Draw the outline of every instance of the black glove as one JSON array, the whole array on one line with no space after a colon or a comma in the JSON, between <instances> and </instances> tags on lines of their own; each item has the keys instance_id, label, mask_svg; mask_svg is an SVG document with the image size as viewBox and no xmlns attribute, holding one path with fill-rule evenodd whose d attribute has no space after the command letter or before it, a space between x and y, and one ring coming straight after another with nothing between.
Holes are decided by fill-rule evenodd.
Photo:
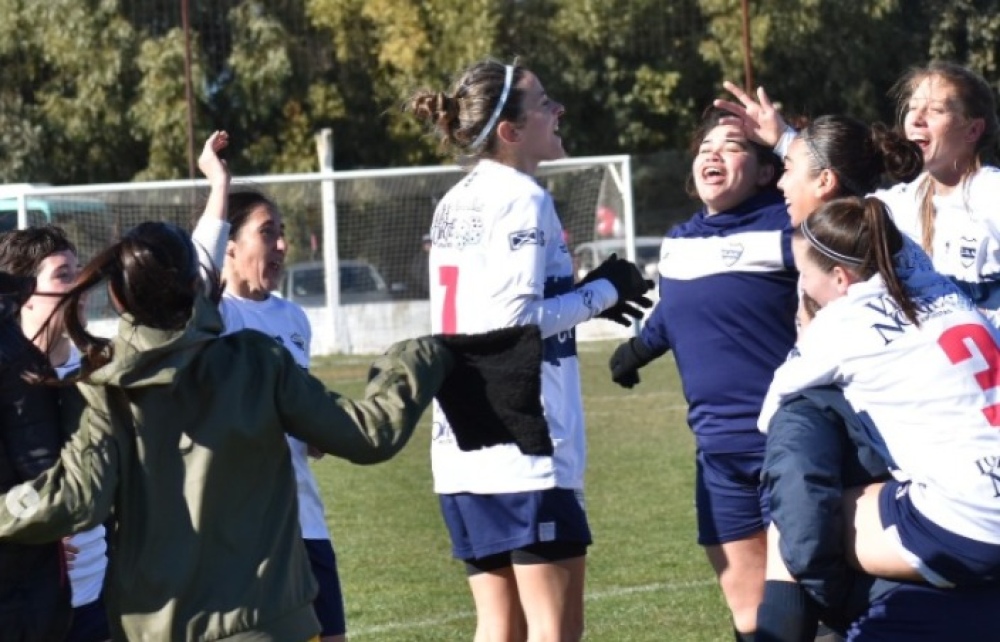
<instances>
[{"instance_id":1,"label":"black glove","mask_svg":"<svg viewBox=\"0 0 1000 642\"><path fill-rule=\"evenodd\" d=\"M659 356L649 349L640 339L636 337L620 344L613 353L609 361L609 366L613 381L622 387L631 388L640 382L638 370Z\"/></svg>"},{"instance_id":2,"label":"black glove","mask_svg":"<svg viewBox=\"0 0 1000 642\"><path fill-rule=\"evenodd\" d=\"M642 318L644 309L649 309L652 305L652 301L645 297L641 297L633 302L626 301L622 301L598 314L597 316L614 322L626 327L630 327L634 320L638 320Z\"/></svg>"},{"instance_id":3,"label":"black glove","mask_svg":"<svg viewBox=\"0 0 1000 642\"><path fill-rule=\"evenodd\" d=\"M553 455L553 447L541 401L542 342L538 325L527 325L501 329L481 334L467 335L434 335L454 356L455 366L444 382L436 398L450 425L460 450L468 451L505 443L515 443L525 455Z\"/></svg>"},{"instance_id":4,"label":"black glove","mask_svg":"<svg viewBox=\"0 0 1000 642\"><path fill-rule=\"evenodd\" d=\"M585 275L583 279L579 282L578 287L599 279L607 279L615 289L618 295L618 302L633 302L638 303L644 307L648 307L653 304L643 295L654 287L654 283L650 280L646 279L635 264L627 260L618 258L616 253L612 253L605 261Z\"/></svg>"}]
</instances>

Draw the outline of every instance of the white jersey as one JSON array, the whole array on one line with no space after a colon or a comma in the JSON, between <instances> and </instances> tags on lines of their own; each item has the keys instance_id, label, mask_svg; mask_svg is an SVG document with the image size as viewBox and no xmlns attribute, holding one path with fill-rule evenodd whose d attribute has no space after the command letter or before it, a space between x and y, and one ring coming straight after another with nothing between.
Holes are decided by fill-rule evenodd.
<instances>
[{"instance_id":1,"label":"white jersey","mask_svg":"<svg viewBox=\"0 0 1000 642\"><path fill-rule=\"evenodd\" d=\"M76 608L89 604L97 600L101 593L108 561L106 552L107 546L104 525L100 525L73 535L69 539L69 543L79 550L67 572L71 584L72 606ZM63 365L54 368L58 377L63 378L80 368L81 356L77 348L71 344L69 357Z\"/></svg>"},{"instance_id":2,"label":"white jersey","mask_svg":"<svg viewBox=\"0 0 1000 642\"><path fill-rule=\"evenodd\" d=\"M934 195L932 199L935 212L934 229L931 252L935 269L942 274L971 284L1000 279L1000 168L985 165L947 195ZM914 180L871 193L886 204L897 227L920 246L923 242L923 227L920 211L923 198L921 187L929 177L925 172ZM780 158L784 158L788 147L798 133L789 126L773 149Z\"/></svg>"},{"instance_id":3,"label":"white jersey","mask_svg":"<svg viewBox=\"0 0 1000 642\"><path fill-rule=\"evenodd\" d=\"M580 290L574 290L573 266L551 196L529 176L507 166L484 159L445 195L436 208L431 233L433 245L430 254L430 296L433 331L440 333L475 333L523 324L538 324L543 338L542 402L554 448L553 457L523 455L515 444L503 444L472 451L461 451L442 411L435 402L431 452L435 492L445 494L467 492L484 494L532 491L556 487L582 489L586 454L584 424L574 326L592 317L616 301L617 295L609 282L602 280Z\"/></svg>"},{"instance_id":4,"label":"white jersey","mask_svg":"<svg viewBox=\"0 0 1000 642\"><path fill-rule=\"evenodd\" d=\"M225 292L219 304L224 323L224 333L228 334L245 329L257 330L273 338L290 352L299 366L308 371L310 360L311 327L301 307L280 297L270 296L262 301L245 299ZM286 433L296 480L300 526L303 539L330 539L330 534L326 523L323 504L316 480L309 466L308 445ZM214 268L220 267L224 259L225 239L228 235L229 224L217 220L202 218L193 235L204 267L206 258L211 259Z\"/></svg>"},{"instance_id":5,"label":"white jersey","mask_svg":"<svg viewBox=\"0 0 1000 642\"><path fill-rule=\"evenodd\" d=\"M936 195L932 197L935 212L934 231L931 252L935 268L941 273L969 283L1000 279L1000 169L986 165L947 195ZM920 212L922 196L920 187L928 176L923 174L912 182L879 191L874 194L888 206L898 228L920 244L922 240L923 227Z\"/></svg>"},{"instance_id":6,"label":"white jersey","mask_svg":"<svg viewBox=\"0 0 1000 642\"><path fill-rule=\"evenodd\" d=\"M912 481L910 493L914 506L931 521L953 533L991 544L1000 543L1000 334L950 281L930 270L913 272L905 281L917 304L920 326L911 324L892 300L879 276L850 286L846 295L822 308L800 338L797 352L776 371L761 414L759 427L765 429L781 401L797 391L814 385L837 384L868 427L873 445L881 451L896 479Z\"/></svg>"}]
</instances>

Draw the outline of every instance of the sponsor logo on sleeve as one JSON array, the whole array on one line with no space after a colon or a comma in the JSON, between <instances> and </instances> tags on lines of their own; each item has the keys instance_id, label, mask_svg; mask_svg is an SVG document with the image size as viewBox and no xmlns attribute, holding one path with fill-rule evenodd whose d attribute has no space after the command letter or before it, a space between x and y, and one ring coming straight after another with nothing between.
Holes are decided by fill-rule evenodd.
<instances>
[{"instance_id":1,"label":"sponsor logo on sleeve","mask_svg":"<svg viewBox=\"0 0 1000 642\"><path fill-rule=\"evenodd\" d=\"M509 234L509 242L511 251L516 251L527 245L536 245L545 246L544 233L540 228L530 228L516 231Z\"/></svg>"}]
</instances>

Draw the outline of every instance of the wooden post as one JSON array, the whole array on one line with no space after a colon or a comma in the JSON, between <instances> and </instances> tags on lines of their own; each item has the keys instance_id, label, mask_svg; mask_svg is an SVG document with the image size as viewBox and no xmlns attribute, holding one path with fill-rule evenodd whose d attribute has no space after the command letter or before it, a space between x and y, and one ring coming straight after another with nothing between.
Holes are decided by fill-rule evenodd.
<instances>
[{"instance_id":1,"label":"wooden post","mask_svg":"<svg viewBox=\"0 0 1000 642\"><path fill-rule=\"evenodd\" d=\"M749 0L741 0L742 18L742 43L744 63L744 89L748 94L753 95L755 91L753 74L751 44L749 12Z\"/></svg>"}]
</instances>

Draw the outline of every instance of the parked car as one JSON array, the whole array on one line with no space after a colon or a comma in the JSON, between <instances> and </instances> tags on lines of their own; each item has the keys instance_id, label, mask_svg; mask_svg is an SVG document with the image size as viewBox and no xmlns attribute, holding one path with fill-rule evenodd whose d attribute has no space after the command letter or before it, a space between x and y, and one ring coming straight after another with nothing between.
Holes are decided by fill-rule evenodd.
<instances>
[{"instance_id":1,"label":"parked car","mask_svg":"<svg viewBox=\"0 0 1000 642\"><path fill-rule=\"evenodd\" d=\"M390 287L375 266L365 261L346 259L341 259L339 263L340 295L340 304L367 303L392 300L394 289ZM287 265L279 289L279 295L303 306L321 306L326 305L325 265L320 260Z\"/></svg>"},{"instance_id":2,"label":"parked car","mask_svg":"<svg viewBox=\"0 0 1000 642\"><path fill-rule=\"evenodd\" d=\"M606 259L612 252L623 258L627 257L625 238L614 238L581 243L574 250L574 262L578 280ZM635 238L636 263L640 270L650 279L657 280L662 238L653 236L641 236Z\"/></svg>"}]
</instances>

